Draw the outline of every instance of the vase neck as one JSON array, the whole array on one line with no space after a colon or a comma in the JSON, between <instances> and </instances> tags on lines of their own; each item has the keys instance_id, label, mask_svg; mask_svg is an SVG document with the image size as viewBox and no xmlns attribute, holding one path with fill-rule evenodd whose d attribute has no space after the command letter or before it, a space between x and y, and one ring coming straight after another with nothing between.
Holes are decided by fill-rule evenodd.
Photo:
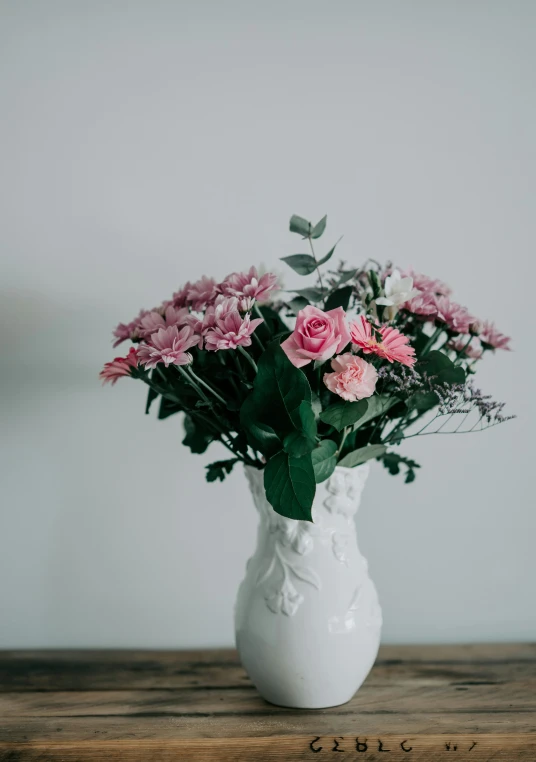
<instances>
[{"instance_id":1,"label":"vase neck","mask_svg":"<svg viewBox=\"0 0 536 762\"><path fill-rule=\"evenodd\" d=\"M332 475L325 481L316 485L316 492L312 510L313 522L330 522L330 517L341 515L349 520L355 515L359 506L361 497L369 472L369 464L363 464L354 468L336 467ZM265 471L249 466L244 467L255 505L262 519L273 525L287 522L296 523L296 520L286 518L276 513L266 499L263 479Z\"/></svg>"}]
</instances>

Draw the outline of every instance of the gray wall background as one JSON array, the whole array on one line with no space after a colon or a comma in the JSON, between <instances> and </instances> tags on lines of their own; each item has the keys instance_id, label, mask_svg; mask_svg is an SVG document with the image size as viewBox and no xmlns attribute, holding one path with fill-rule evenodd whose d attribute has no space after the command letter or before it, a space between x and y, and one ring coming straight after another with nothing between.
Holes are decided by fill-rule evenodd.
<instances>
[{"instance_id":1,"label":"gray wall background","mask_svg":"<svg viewBox=\"0 0 536 762\"><path fill-rule=\"evenodd\" d=\"M181 447L181 420L158 421L143 415L145 388L131 381L101 389L96 373L114 355L109 338L113 325L162 300L185 281L205 273L217 276L260 262L283 269L277 258L297 251L297 240L286 231L290 214L329 218L326 244L344 232L340 255L353 261L389 258L449 281L460 301L513 336L515 352L486 359L479 383L520 415L515 421L482 434L413 440L406 448L424 467L410 487L374 466L358 518L360 542L380 591L387 643L524 640L536 636L533 478L535 241L536 3L526 0L329 2L138 2L3 0L0 4L0 121L1 379L0 646L202 646L231 644L233 599L255 540L256 516L240 472L218 487L204 483L204 464L220 454L217 448L200 458Z\"/></svg>"}]
</instances>

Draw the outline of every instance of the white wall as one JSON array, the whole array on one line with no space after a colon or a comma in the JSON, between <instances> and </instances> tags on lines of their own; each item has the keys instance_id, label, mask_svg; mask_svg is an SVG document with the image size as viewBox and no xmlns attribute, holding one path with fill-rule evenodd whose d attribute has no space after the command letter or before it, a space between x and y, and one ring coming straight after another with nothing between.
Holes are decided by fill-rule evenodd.
<instances>
[{"instance_id":1,"label":"white wall","mask_svg":"<svg viewBox=\"0 0 536 762\"><path fill-rule=\"evenodd\" d=\"M293 212L317 219L329 213L328 241L344 233L341 255L357 263L370 256L410 265L451 282L460 301L513 336L515 352L486 359L479 382L520 417L487 433L412 441L406 448L423 466L415 485L407 486L375 465L358 519L360 540L382 597L387 642L523 640L536 636L532 426L534 422L535 166L536 4L530 0L326 2L218 2L3 0L0 4L0 159L2 502L0 520L0 646L199 646L232 644L232 603L255 537L256 518L241 472L219 486L204 484L203 466L220 452L195 457L180 445L182 423L176 418L161 422L143 415L145 388L127 380L113 388L100 388L96 373L111 356L110 331L115 324L162 300L184 281L206 273L220 276L260 261L283 268L277 257L297 252L286 223Z\"/></svg>"}]
</instances>

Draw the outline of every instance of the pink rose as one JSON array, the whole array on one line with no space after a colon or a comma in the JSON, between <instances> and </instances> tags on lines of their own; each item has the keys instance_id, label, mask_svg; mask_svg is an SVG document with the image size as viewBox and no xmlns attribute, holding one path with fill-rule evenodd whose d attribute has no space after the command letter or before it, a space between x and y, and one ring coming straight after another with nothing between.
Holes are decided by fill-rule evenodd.
<instances>
[{"instance_id":1,"label":"pink rose","mask_svg":"<svg viewBox=\"0 0 536 762\"><path fill-rule=\"evenodd\" d=\"M345 313L341 306L326 312L308 304L304 309L299 311L294 332L281 345L289 359L296 367L301 367L315 360L323 362L342 350L350 341L350 335L345 320Z\"/></svg>"},{"instance_id":2,"label":"pink rose","mask_svg":"<svg viewBox=\"0 0 536 762\"><path fill-rule=\"evenodd\" d=\"M328 389L348 401L354 401L372 396L375 390L377 379L377 372L373 365L361 358L350 353L345 353L333 359L331 363L332 369L336 372L324 374L323 380Z\"/></svg>"}]
</instances>

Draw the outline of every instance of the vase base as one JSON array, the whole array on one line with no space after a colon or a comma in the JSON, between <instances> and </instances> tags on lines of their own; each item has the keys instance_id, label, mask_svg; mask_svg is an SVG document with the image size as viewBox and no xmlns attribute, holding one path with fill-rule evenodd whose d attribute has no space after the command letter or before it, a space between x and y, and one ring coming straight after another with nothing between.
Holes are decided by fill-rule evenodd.
<instances>
[{"instance_id":1,"label":"vase base","mask_svg":"<svg viewBox=\"0 0 536 762\"><path fill-rule=\"evenodd\" d=\"M323 702L316 703L318 702L284 702L272 701L262 696L266 703L283 708L306 710L319 710L337 707L349 703L355 695L355 693L347 699Z\"/></svg>"}]
</instances>

